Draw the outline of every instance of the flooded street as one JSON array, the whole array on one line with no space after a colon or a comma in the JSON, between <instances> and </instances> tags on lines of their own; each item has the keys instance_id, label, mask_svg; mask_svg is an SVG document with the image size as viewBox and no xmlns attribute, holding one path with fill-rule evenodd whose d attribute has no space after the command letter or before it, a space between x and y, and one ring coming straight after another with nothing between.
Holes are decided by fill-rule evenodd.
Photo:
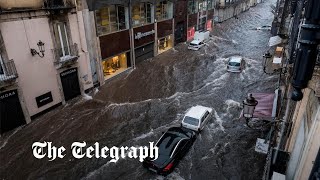
<instances>
[{"instance_id":1,"label":"flooded street","mask_svg":"<svg viewBox=\"0 0 320 180\"><path fill-rule=\"evenodd\" d=\"M270 25L273 18L270 6L275 0L269 0L254 7L234 18L220 24L215 25L212 38L207 45L198 51L187 51L187 45L183 43L160 55L137 65L137 68L108 82L91 95L94 99L79 97L35 120L31 124L17 129L0 138L0 179L171 179L261 179L265 161L265 155L254 152L256 138L265 136L264 132L253 130L247 127L244 120L239 120L242 101L249 92L273 92L275 88L277 77L264 74L262 66L262 56L268 48L267 44L271 35L269 31L257 31L252 29L264 25ZM121 159L116 163L109 163L109 159L84 158L80 160L74 158L71 153L70 146L74 141L85 142L90 145L99 142L101 146L129 146L146 146L151 142L156 142L164 131L173 126L178 126L187 110L194 105L202 105L214 108L212 117L199 136L190 150L171 174L166 177L156 175L143 168L138 159ZM63 146L67 149L65 158L52 161L45 159L38 160L32 154L31 145L35 142L52 142L56 146ZM227 73L226 68L227 58L233 55L242 55L246 62L246 69L241 73Z\"/></svg>"}]
</instances>

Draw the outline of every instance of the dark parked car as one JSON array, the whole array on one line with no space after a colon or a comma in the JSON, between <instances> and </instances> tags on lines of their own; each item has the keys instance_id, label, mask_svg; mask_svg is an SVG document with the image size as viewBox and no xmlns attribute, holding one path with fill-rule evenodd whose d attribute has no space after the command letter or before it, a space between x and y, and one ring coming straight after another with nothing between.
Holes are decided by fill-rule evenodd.
<instances>
[{"instance_id":1,"label":"dark parked car","mask_svg":"<svg viewBox=\"0 0 320 180\"><path fill-rule=\"evenodd\" d=\"M158 159L154 160L148 157L143 161L143 166L156 173L162 175L166 175L172 172L173 169L189 150L196 138L196 134L194 131L187 129L183 127L171 127L162 135L156 144L159 149Z\"/></svg>"}]
</instances>

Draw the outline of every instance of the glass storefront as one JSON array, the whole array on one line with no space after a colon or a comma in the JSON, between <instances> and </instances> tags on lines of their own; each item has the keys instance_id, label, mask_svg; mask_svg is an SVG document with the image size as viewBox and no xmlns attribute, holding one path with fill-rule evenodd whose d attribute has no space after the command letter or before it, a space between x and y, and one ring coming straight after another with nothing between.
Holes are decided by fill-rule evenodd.
<instances>
[{"instance_id":1,"label":"glass storefront","mask_svg":"<svg viewBox=\"0 0 320 180\"><path fill-rule=\"evenodd\" d=\"M152 17L153 15L153 10L152 4L148 3L140 3L138 4L134 4L132 8L132 22L133 26L139 26L144 25L150 23L152 23L154 18Z\"/></svg>"},{"instance_id":2,"label":"glass storefront","mask_svg":"<svg viewBox=\"0 0 320 180\"><path fill-rule=\"evenodd\" d=\"M168 19L171 19L173 16L173 3L170 1L161 1L157 3L156 8L156 17L157 21Z\"/></svg>"},{"instance_id":3,"label":"glass storefront","mask_svg":"<svg viewBox=\"0 0 320 180\"><path fill-rule=\"evenodd\" d=\"M196 0L188 0L188 14L193 14L198 12L198 7L197 9L198 5L198 1Z\"/></svg>"},{"instance_id":4,"label":"glass storefront","mask_svg":"<svg viewBox=\"0 0 320 180\"><path fill-rule=\"evenodd\" d=\"M96 11L96 20L97 32L99 36L102 35L122 30L127 29L128 29L128 17L127 8L123 6L117 5L110 5L106 7L104 7Z\"/></svg>"},{"instance_id":5,"label":"glass storefront","mask_svg":"<svg viewBox=\"0 0 320 180\"><path fill-rule=\"evenodd\" d=\"M193 40L195 32L195 28L194 27L190 27L189 29L188 27L187 36L187 41L189 41Z\"/></svg>"},{"instance_id":6,"label":"glass storefront","mask_svg":"<svg viewBox=\"0 0 320 180\"><path fill-rule=\"evenodd\" d=\"M170 36L167 36L163 38L158 40L158 54L160 54L172 48L173 46L172 35L168 35Z\"/></svg>"},{"instance_id":7,"label":"glass storefront","mask_svg":"<svg viewBox=\"0 0 320 180\"><path fill-rule=\"evenodd\" d=\"M103 61L102 62L102 67L105 80L110 78L124 71L129 67L130 67L130 62L128 62L130 58L128 58L129 54L130 53L122 53L122 54L109 58Z\"/></svg>"},{"instance_id":8,"label":"glass storefront","mask_svg":"<svg viewBox=\"0 0 320 180\"><path fill-rule=\"evenodd\" d=\"M212 31L213 23L212 24L213 21L212 20L208 20L207 23L207 29L208 31Z\"/></svg>"}]
</instances>

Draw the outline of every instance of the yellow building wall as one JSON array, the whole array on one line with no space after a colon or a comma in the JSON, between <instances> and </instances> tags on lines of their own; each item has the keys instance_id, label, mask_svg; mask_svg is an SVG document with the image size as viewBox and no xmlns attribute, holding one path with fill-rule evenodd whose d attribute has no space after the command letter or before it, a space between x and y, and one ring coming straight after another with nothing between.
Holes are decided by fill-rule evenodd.
<instances>
[{"instance_id":1,"label":"yellow building wall","mask_svg":"<svg viewBox=\"0 0 320 180\"><path fill-rule=\"evenodd\" d=\"M43 0L0 0L0 7L4 9L21 8L39 8L43 6Z\"/></svg>"}]
</instances>

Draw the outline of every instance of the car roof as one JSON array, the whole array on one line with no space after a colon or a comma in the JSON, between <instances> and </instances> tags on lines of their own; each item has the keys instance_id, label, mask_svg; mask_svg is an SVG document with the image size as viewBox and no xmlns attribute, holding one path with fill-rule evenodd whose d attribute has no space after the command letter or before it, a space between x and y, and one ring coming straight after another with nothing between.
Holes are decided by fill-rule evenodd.
<instances>
[{"instance_id":1,"label":"car roof","mask_svg":"<svg viewBox=\"0 0 320 180\"><path fill-rule=\"evenodd\" d=\"M202 118L201 117L207 109L206 107L197 105L198 106L194 106L189 109L189 110L186 114L186 116L192 117L198 119Z\"/></svg>"},{"instance_id":2,"label":"car roof","mask_svg":"<svg viewBox=\"0 0 320 180\"><path fill-rule=\"evenodd\" d=\"M240 56L232 56L231 58L230 56L229 62L239 62L240 63L242 59L242 57Z\"/></svg>"}]
</instances>

